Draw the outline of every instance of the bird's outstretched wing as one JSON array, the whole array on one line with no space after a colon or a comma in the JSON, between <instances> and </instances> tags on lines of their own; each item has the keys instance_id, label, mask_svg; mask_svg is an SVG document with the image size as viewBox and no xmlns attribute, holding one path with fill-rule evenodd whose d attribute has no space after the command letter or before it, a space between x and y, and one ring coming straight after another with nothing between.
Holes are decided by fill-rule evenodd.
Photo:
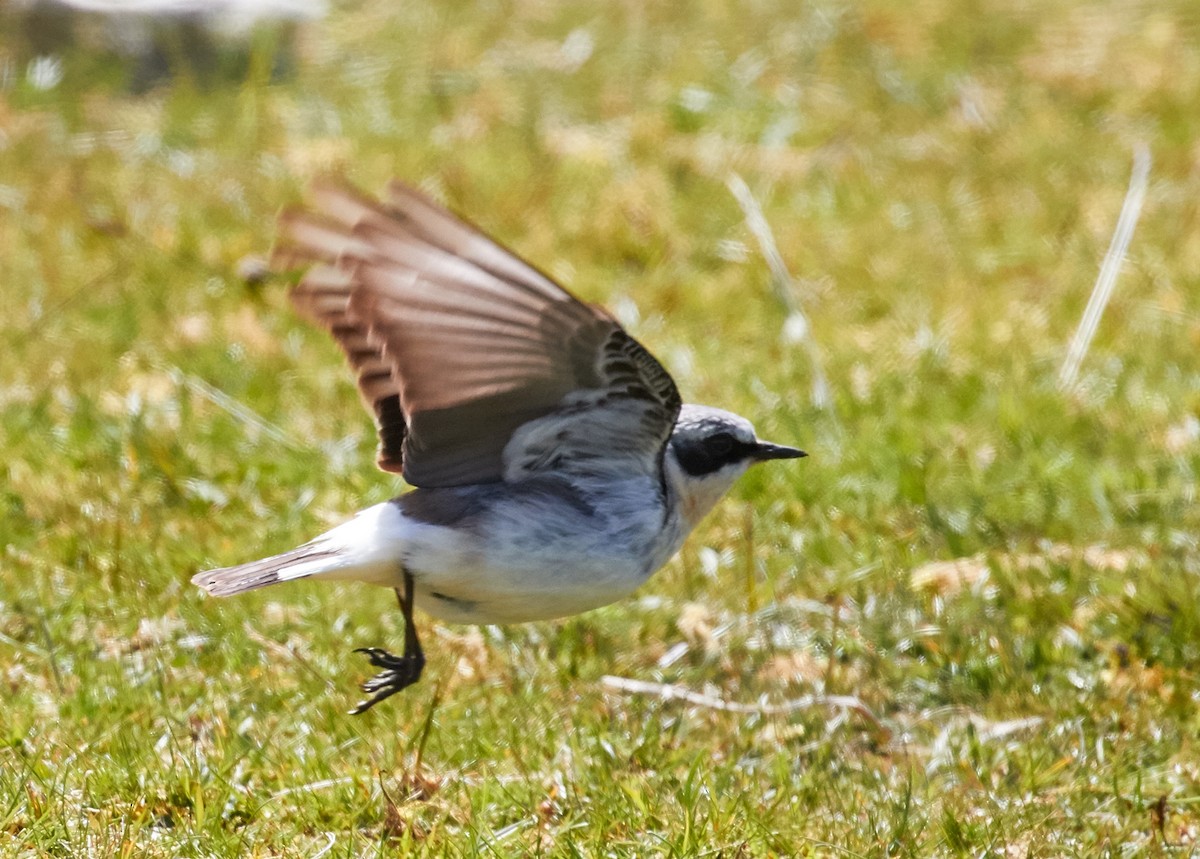
<instances>
[{"instance_id":1,"label":"bird's outstretched wing","mask_svg":"<svg viewBox=\"0 0 1200 859\"><path fill-rule=\"evenodd\" d=\"M656 473L681 404L671 376L601 308L584 304L529 264L413 189L394 181L380 202L328 180L314 186L312 210L290 209L280 215L280 239L272 260L277 267L312 266L290 294L298 311L331 330L357 372L360 392L375 415L380 437L379 465L419 487L450 486L520 479L527 474L551 471L581 474Z\"/></svg>"}]
</instances>

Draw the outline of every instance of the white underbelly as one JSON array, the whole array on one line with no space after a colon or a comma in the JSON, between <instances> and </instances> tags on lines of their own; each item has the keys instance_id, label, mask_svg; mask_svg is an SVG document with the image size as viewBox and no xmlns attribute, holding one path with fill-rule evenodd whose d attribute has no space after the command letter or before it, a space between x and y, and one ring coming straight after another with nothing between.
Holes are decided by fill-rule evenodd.
<instances>
[{"instance_id":1,"label":"white underbelly","mask_svg":"<svg viewBox=\"0 0 1200 859\"><path fill-rule=\"evenodd\" d=\"M499 507L469 528L434 525L404 516L395 504L385 503L369 509L320 539L338 548L338 560L318 575L400 588L406 569L414 578L416 607L437 618L459 623L506 624L564 617L604 606L630 594L676 550L683 536L676 527L663 528L661 514L644 505L640 515L630 516L628 510L637 506L624 504L622 515L583 517L569 509L539 509L533 517L527 509Z\"/></svg>"},{"instance_id":2,"label":"white underbelly","mask_svg":"<svg viewBox=\"0 0 1200 859\"><path fill-rule=\"evenodd\" d=\"M439 619L457 623L503 624L552 619L584 612L616 601L632 593L646 579L648 572L643 565L630 555L617 551L609 551L599 556L594 553L564 551L561 545L540 552L515 556L509 552L472 553L451 564L422 564L414 558L410 567L415 579L417 608Z\"/></svg>"}]
</instances>

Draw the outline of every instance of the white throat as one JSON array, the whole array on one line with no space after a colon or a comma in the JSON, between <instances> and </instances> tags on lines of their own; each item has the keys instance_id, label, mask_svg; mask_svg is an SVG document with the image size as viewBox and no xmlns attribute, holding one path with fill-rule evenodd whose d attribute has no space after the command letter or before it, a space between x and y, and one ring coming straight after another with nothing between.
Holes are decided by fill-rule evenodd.
<instances>
[{"instance_id":1,"label":"white throat","mask_svg":"<svg viewBox=\"0 0 1200 859\"><path fill-rule=\"evenodd\" d=\"M712 473L700 476L694 476L687 473L678 462L669 447L663 462L671 497L670 501L681 521L686 535L705 517L749 467L749 462L745 461L728 465Z\"/></svg>"}]
</instances>

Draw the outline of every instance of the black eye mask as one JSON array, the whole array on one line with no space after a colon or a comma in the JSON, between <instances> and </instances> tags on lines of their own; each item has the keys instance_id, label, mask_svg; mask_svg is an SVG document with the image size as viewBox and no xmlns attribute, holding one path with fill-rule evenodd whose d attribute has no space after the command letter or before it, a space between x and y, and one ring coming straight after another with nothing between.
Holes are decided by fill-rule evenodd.
<instances>
[{"instance_id":1,"label":"black eye mask","mask_svg":"<svg viewBox=\"0 0 1200 859\"><path fill-rule=\"evenodd\" d=\"M742 442L730 434L722 432L709 436L693 439L673 439L670 443L679 463L688 474L695 477L713 473L727 465L744 460L750 455L753 445Z\"/></svg>"}]
</instances>

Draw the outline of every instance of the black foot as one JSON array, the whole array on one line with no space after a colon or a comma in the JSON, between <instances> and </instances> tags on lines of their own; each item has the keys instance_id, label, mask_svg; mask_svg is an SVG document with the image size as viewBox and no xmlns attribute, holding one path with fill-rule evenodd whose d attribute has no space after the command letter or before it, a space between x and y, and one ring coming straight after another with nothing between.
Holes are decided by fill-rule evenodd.
<instances>
[{"instance_id":1,"label":"black foot","mask_svg":"<svg viewBox=\"0 0 1200 859\"><path fill-rule=\"evenodd\" d=\"M350 713L356 715L365 712L378 703L401 691L419 680L425 663L424 656L419 650L415 653L402 656L396 656L381 648L357 648L354 652L366 654L371 664L384 670L361 684L361 689L372 697L360 702Z\"/></svg>"}]
</instances>

